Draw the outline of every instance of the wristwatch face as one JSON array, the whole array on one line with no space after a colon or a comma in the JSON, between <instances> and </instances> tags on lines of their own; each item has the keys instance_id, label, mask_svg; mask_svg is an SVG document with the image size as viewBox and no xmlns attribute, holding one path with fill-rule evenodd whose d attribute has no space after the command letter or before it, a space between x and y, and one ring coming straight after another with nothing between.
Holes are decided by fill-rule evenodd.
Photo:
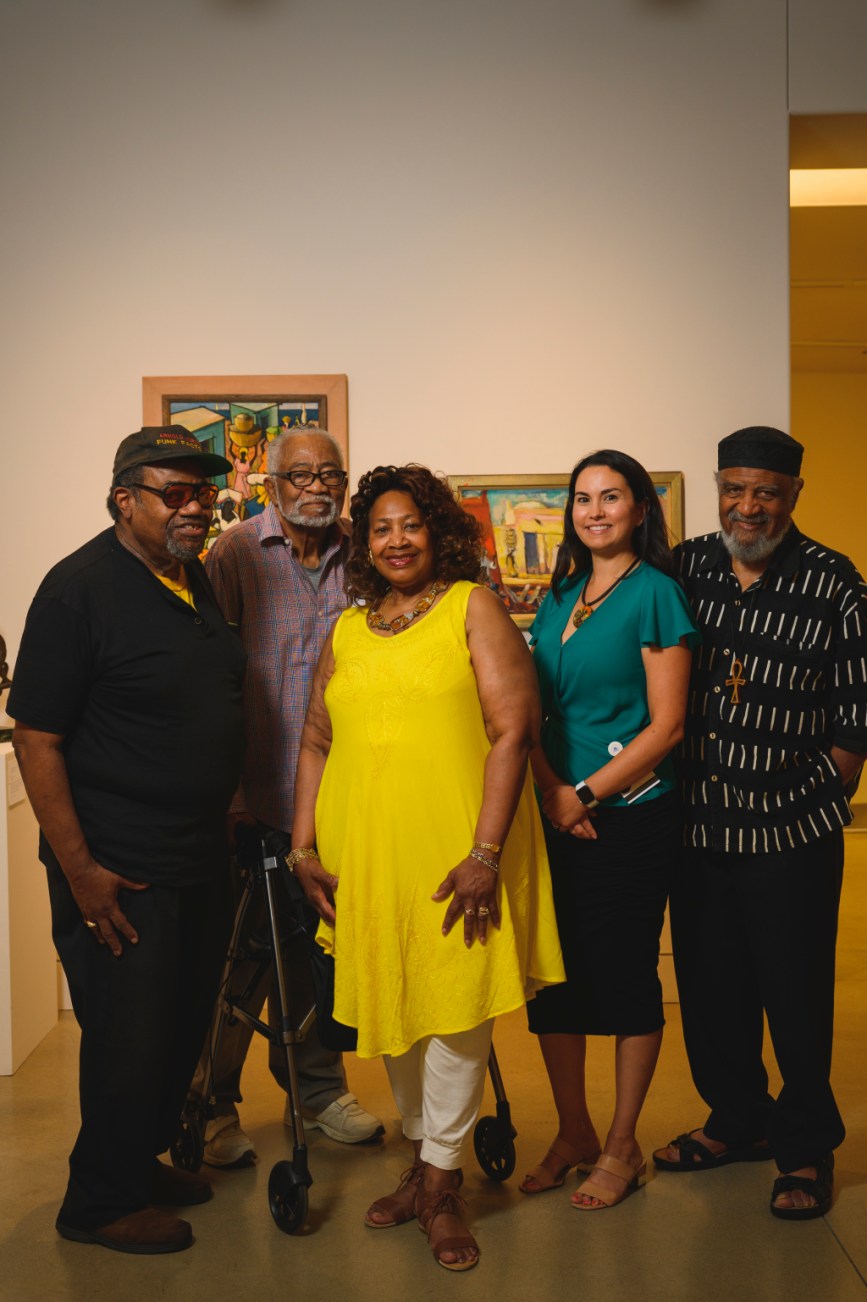
<instances>
[{"instance_id":1,"label":"wristwatch face","mask_svg":"<svg viewBox=\"0 0 867 1302\"><path fill-rule=\"evenodd\" d=\"M598 802L593 795L591 790L586 783L581 782L576 785L575 789L578 797L587 808L593 808Z\"/></svg>"}]
</instances>

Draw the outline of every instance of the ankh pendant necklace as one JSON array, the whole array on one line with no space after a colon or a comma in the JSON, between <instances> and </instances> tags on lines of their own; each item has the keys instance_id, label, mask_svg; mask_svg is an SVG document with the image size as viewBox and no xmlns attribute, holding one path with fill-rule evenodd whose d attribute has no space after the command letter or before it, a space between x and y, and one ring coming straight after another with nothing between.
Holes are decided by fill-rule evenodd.
<instances>
[{"instance_id":1,"label":"ankh pendant necklace","mask_svg":"<svg viewBox=\"0 0 867 1302\"><path fill-rule=\"evenodd\" d=\"M592 577L592 571L586 580L577 606L572 615L572 623L577 628L592 615L594 607L610 594L640 564L640 557L636 557L629 567L604 591L596 598L591 601L587 600L586 596L589 584Z\"/></svg>"},{"instance_id":2,"label":"ankh pendant necklace","mask_svg":"<svg viewBox=\"0 0 867 1302\"><path fill-rule=\"evenodd\" d=\"M448 583L438 579L427 592L410 611L401 613L390 621L386 620L377 609L369 609L366 617L369 628L395 633L398 633L411 624L413 620L427 612L433 604L437 596L448 588Z\"/></svg>"},{"instance_id":3,"label":"ankh pendant necklace","mask_svg":"<svg viewBox=\"0 0 867 1302\"><path fill-rule=\"evenodd\" d=\"M740 693L740 688L746 686L748 681L744 673L746 657L738 658L737 652L734 648L732 652L730 677L725 680L725 686L731 688L730 704L737 705L741 704ZM750 590L749 598L745 603L740 625L737 627L733 612L729 607L733 645L748 622L752 612L756 591L765 586L765 580L764 575L760 582Z\"/></svg>"}]
</instances>

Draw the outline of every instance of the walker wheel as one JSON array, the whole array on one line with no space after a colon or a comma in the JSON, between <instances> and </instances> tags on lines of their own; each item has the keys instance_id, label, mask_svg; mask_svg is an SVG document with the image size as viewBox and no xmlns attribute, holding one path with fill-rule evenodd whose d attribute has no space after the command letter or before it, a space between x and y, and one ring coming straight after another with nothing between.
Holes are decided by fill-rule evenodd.
<instances>
[{"instance_id":1,"label":"walker wheel","mask_svg":"<svg viewBox=\"0 0 867 1302\"><path fill-rule=\"evenodd\" d=\"M278 1228L286 1234L294 1234L300 1231L305 1223L308 1207L308 1197L307 1184L297 1174L289 1161L284 1160L276 1164L270 1173L268 1189L269 1205L272 1217Z\"/></svg>"},{"instance_id":2,"label":"walker wheel","mask_svg":"<svg viewBox=\"0 0 867 1302\"><path fill-rule=\"evenodd\" d=\"M475 1127L473 1139L476 1156L483 1171L491 1180L499 1183L508 1179L514 1173L516 1162L516 1154L513 1138L498 1117L488 1116L480 1119Z\"/></svg>"},{"instance_id":3,"label":"walker wheel","mask_svg":"<svg viewBox=\"0 0 867 1302\"><path fill-rule=\"evenodd\" d=\"M169 1151L173 1165L177 1168L192 1172L198 1172L202 1165L204 1156L204 1113L201 1103L188 1101L180 1118L178 1131Z\"/></svg>"}]
</instances>

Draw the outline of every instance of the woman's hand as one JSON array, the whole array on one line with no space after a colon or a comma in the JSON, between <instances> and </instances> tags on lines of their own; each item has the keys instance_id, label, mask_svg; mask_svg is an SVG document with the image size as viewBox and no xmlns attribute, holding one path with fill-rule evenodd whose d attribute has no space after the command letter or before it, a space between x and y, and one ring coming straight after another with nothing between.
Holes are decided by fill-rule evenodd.
<instances>
[{"instance_id":1,"label":"woman's hand","mask_svg":"<svg viewBox=\"0 0 867 1302\"><path fill-rule=\"evenodd\" d=\"M309 902L323 920L333 926L335 922L335 903L334 896L339 882L338 878L327 872L319 860L313 857L304 857L295 864L295 874Z\"/></svg>"},{"instance_id":2,"label":"woman's hand","mask_svg":"<svg viewBox=\"0 0 867 1302\"><path fill-rule=\"evenodd\" d=\"M436 903L453 896L445 915L442 933L447 936L455 924L463 917L465 946L471 947L476 937L483 946L486 942L489 925L500 928L500 913L497 902L497 873L471 856L467 856L449 874L432 897Z\"/></svg>"},{"instance_id":3,"label":"woman's hand","mask_svg":"<svg viewBox=\"0 0 867 1302\"><path fill-rule=\"evenodd\" d=\"M597 834L592 822L592 813L580 800L572 787L567 784L559 784L547 788L542 794L542 805L543 811L555 830L569 833L581 839L597 839Z\"/></svg>"}]
</instances>

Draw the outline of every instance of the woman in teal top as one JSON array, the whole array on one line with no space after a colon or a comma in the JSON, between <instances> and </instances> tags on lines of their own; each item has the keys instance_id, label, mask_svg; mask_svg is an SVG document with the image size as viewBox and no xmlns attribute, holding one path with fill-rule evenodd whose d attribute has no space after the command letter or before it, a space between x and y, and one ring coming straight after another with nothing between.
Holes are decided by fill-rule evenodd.
<instances>
[{"instance_id":1,"label":"woman in teal top","mask_svg":"<svg viewBox=\"0 0 867 1302\"><path fill-rule=\"evenodd\" d=\"M532 757L541 798L567 982L539 993L529 1007L530 1029L538 1034L558 1113L559 1132L542 1162L526 1176L520 1188L531 1195L562 1186L571 1166L592 1173L571 1198L578 1209L595 1210L616 1204L644 1182L645 1163L634 1132L658 1057L664 1020L657 968L659 941L671 873L680 850L681 830L671 751L682 735L693 646L700 640L689 606L673 576L662 506L646 470L630 456L610 449L584 458L572 472L565 516L565 535L548 594L531 631L544 715L541 746ZM587 1034L616 1035L616 1111L602 1149L585 1100L584 1067Z\"/></svg>"}]
</instances>

